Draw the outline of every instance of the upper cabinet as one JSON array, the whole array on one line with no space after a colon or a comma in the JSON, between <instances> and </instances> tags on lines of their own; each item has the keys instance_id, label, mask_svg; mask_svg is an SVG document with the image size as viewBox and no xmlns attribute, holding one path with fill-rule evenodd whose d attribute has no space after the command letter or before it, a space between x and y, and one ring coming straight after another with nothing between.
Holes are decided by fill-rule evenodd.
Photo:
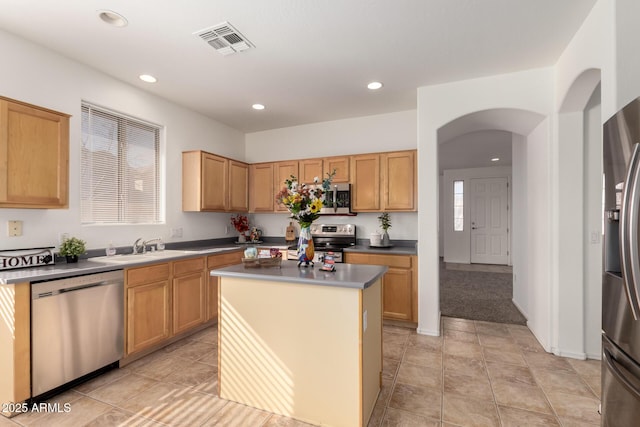
<instances>
[{"instance_id":1,"label":"upper cabinet","mask_svg":"<svg viewBox=\"0 0 640 427\"><path fill-rule=\"evenodd\" d=\"M248 165L203 151L193 151L183 152L182 178L182 193L183 211L211 211L215 212L238 211L248 211L247 201L248 187Z\"/></svg>"},{"instance_id":2,"label":"upper cabinet","mask_svg":"<svg viewBox=\"0 0 640 427\"><path fill-rule=\"evenodd\" d=\"M321 184L323 177L323 159L307 159L305 160L301 160L298 162L299 172L299 181L303 183L309 184L313 184L315 178L319 178L318 179Z\"/></svg>"},{"instance_id":3,"label":"upper cabinet","mask_svg":"<svg viewBox=\"0 0 640 427\"><path fill-rule=\"evenodd\" d=\"M416 210L416 150L406 151L385 153L381 154L382 211L412 211Z\"/></svg>"},{"instance_id":4,"label":"upper cabinet","mask_svg":"<svg viewBox=\"0 0 640 427\"><path fill-rule=\"evenodd\" d=\"M272 192L272 199L275 199L275 193L279 192L284 186L285 180L291 178L291 176L295 176L300 183L305 182L300 179L298 164L298 160L293 161L283 161L274 163L274 186L275 192ZM275 202L274 207L276 212L286 212L287 208Z\"/></svg>"},{"instance_id":5,"label":"upper cabinet","mask_svg":"<svg viewBox=\"0 0 640 427\"><path fill-rule=\"evenodd\" d=\"M402 211L416 211L416 150L404 151L351 156L352 196L352 211L357 212Z\"/></svg>"},{"instance_id":6,"label":"upper cabinet","mask_svg":"<svg viewBox=\"0 0 640 427\"><path fill-rule=\"evenodd\" d=\"M341 156L339 157L331 157L323 159L323 179L329 174L335 171L336 172L332 180L332 183L350 183L350 156Z\"/></svg>"},{"instance_id":7,"label":"upper cabinet","mask_svg":"<svg viewBox=\"0 0 640 427\"><path fill-rule=\"evenodd\" d=\"M15 208L68 208L69 115L0 97L0 207Z\"/></svg>"},{"instance_id":8,"label":"upper cabinet","mask_svg":"<svg viewBox=\"0 0 640 427\"><path fill-rule=\"evenodd\" d=\"M274 163L259 163L250 165L249 187L250 191L250 195L249 200L250 204L249 209L250 212L273 212L275 203L274 178Z\"/></svg>"},{"instance_id":9,"label":"upper cabinet","mask_svg":"<svg viewBox=\"0 0 640 427\"><path fill-rule=\"evenodd\" d=\"M362 212L371 211L380 211L381 207L380 200L380 154L366 154L351 156L350 168L352 177L351 184L351 206L353 211L358 211Z\"/></svg>"}]
</instances>

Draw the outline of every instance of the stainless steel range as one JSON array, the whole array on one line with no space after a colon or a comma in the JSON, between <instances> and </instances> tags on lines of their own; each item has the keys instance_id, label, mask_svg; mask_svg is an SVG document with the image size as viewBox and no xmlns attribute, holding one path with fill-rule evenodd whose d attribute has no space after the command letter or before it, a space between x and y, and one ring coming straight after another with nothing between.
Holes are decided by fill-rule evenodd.
<instances>
[{"instance_id":1,"label":"stainless steel range","mask_svg":"<svg viewBox=\"0 0 640 427\"><path fill-rule=\"evenodd\" d=\"M310 229L314 244L315 250L314 262L320 262L324 256L326 252L334 252L334 261L337 263L343 263L343 249L356 245L356 224L312 224ZM288 251L288 260L297 260L296 246L291 246Z\"/></svg>"}]
</instances>

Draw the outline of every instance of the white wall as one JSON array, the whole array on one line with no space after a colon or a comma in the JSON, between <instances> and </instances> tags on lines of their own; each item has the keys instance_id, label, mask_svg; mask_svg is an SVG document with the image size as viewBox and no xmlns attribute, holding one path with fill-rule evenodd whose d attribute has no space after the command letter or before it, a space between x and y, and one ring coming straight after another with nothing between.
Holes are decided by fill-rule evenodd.
<instances>
[{"instance_id":1,"label":"white wall","mask_svg":"<svg viewBox=\"0 0 640 427\"><path fill-rule=\"evenodd\" d=\"M246 162L264 162L280 160L299 159L329 156L413 149L417 147L416 109L400 112L303 125L246 134Z\"/></svg>"},{"instance_id":2,"label":"white wall","mask_svg":"<svg viewBox=\"0 0 640 427\"><path fill-rule=\"evenodd\" d=\"M166 241L193 240L226 236L223 227L229 224L229 215L214 213L183 213L181 209L181 151L193 149L203 149L241 160L244 158L244 135L240 132L141 90L130 84L115 80L99 72L4 32L0 32L0 50L7 59L0 68L0 95L71 114L70 131L70 180L69 209L57 210L22 209L0 209L0 230L6 230L8 220L24 220L23 236L7 238L5 232L0 232L0 249L37 247L58 244L59 233L66 232L86 239L89 249L106 247L111 240L116 246L131 245L137 237L150 238L160 236ZM164 161L166 169L166 224L126 226L80 226L79 187L80 172L81 100L86 100L164 126ZM183 239L169 237L171 228L183 227Z\"/></svg>"},{"instance_id":3,"label":"white wall","mask_svg":"<svg viewBox=\"0 0 640 427\"><path fill-rule=\"evenodd\" d=\"M512 133L512 201L511 205L512 225L512 232L511 259L513 267L513 302L527 319L529 308L528 299L529 275L528 250L529 246L528 211L527 203L528 199L527 140L525 136Z\"/></svg>"},{"instance_id":4,"label":"white wall","mask_svg":"<svg viewBox=\"0 0 640 427\"><path fill-rule=\"evenodd\" d=\"M488 167L484 168L458 169L444 170L443 183L442 188L445 192L440 196L443 201L440 207L440 215L444 224L443 236L444 244L444 261L454 263L464 263L469 264L471 261L470 204L470 180L477 178L491 178L506 177L510 184L512 171L511 167ZM454 231L453 222L453 183L456 179L464 181L463 207L464 215L464 225L462 231ZM511 206L511 189L508 195L507 203ZM511 209L509 212L509 221L511 221ZM511 232L508 239L511 241Z\"/></svg>"},{"instance_id":5,"label":"white wall","mask_svg":"<svg viewBox=\"0 0 640 427\"><path fill-rule=\"evenodd\" d=\"M584 162L585 166L584 175L585 184L584 207L585 216L584 227L584 234L587 238L584 247L584 276L585 291L584 296L585 312L585 351L588 358L601 359L602 299L602 239L603 227L602 216L603 212L602 197L602 162L603 158L602 141L601 108L600 87L597 87L584 110L584 130L585 140Z\"/></svg>"},{"instance_id":6,"label":"white wall","mask_svg":"<svg viewBox=\"0 0 640 427\"><path fill-rule=\"evenodd\" d=\"M603 116L608 118L631 101L640 95L640 54L640 27L637 20L640 15L640 3L636 0L615 0L614 14L615 24L615 53L611 52L615 57L615 106L613 110L608 110L608 87L604 86L605 81L603 77Z\"/></svg>"}]
</instances>

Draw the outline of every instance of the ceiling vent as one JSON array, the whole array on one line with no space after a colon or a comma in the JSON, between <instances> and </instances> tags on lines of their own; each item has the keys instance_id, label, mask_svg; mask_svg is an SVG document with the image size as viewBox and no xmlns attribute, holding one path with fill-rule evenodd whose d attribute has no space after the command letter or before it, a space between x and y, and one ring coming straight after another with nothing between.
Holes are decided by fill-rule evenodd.
<instances>
[{"instance_id":1,"label":"ceiling vent","mask_svg":"<svg viewBox=\"0 0 640 427\"><path fill-rule=\"evenodd\" d=\"M247 50L256 47L229 23L225 21L223 23L195 32L195 34L221 54L226 56L233 53Z\"/></svg>"}]
</instances>

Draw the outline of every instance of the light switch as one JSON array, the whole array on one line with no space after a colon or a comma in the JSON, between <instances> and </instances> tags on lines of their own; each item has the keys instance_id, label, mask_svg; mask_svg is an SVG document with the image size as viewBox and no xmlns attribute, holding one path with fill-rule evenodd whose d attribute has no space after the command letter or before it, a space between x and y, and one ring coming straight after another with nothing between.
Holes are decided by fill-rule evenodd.
<instances>
[{"instance_id":1,"label":"light switch","mask_svg":"<svg viewBox=\"0 0 640 427\"><path fill-rule=\"evenodd\" d=\"M8 221L8 236L10 237L21 236L22 232L23 222L19 220L12 220Z\"/></svg>"}]
</instances>

